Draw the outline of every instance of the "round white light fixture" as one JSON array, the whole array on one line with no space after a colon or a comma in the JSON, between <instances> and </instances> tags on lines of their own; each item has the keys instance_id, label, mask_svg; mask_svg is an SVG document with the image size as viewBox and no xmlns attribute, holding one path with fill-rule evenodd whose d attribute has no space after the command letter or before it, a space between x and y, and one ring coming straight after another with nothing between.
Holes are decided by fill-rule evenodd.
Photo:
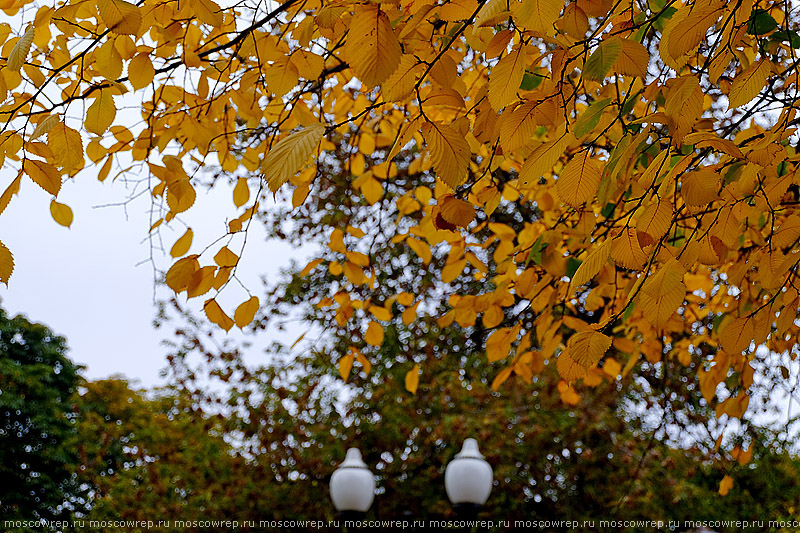
<instances>
[{"instance_id":1,"label":"round white light fixture","mask_svg":"<svg viewBox=\"0 0 800 533\"><path fill-rule=\"evenodd\" d=\"M477 441L471 437L464 441L462 449L447 466L445 472L445 486L448 497L454 506L481 506L485 504L491 491L493 476L492 468L485 460L479 451Z\"/></svg>"},{"instance_id":2,"label":"round white light fixture","mask_svg":"<svg viewBox=\"0 0 800 533\"><path fill-rule=\"evenodd\" d=\"M333 472L330 482L330 491L334 506L340 513L355 512L365 513L373 502L375 487L375 478L362 459L360 451L356 448L350 448L347 452L344 462Z\"/></svg>"}]
</instances>

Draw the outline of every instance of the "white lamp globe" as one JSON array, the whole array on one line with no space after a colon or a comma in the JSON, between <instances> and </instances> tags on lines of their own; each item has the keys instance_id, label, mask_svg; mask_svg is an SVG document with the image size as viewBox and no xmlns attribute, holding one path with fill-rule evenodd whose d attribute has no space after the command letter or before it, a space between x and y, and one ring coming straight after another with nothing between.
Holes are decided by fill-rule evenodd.
<instances>
[{"instance_id":1,"label":"white lamp globe","mask_svg":"<svg viewBox=\"0 0 800 533\"><path fill-rule=\"evenodd\" d=\"M491 492L493 473L491 468L479 451L477 441L473 438L469 438L464 441L461 452L447 465L445 472L445 486L448 497L453 505L468 505L481 506L485 504Z\"/></svg>"},{"instance_id":2,"label":"white lamp globe","mask_svg":"<svg viewBox=\"0 0 800 533\"><path fill-rule=\"evenodd\" d=\"M356 448L350 448L347 452L344 462L333 472L330 482L330 492L335 509L340 512L366 512L372 504L375 490L375 481L374 476L363 461L360 451Z\"/></svg>"}]
</instances>

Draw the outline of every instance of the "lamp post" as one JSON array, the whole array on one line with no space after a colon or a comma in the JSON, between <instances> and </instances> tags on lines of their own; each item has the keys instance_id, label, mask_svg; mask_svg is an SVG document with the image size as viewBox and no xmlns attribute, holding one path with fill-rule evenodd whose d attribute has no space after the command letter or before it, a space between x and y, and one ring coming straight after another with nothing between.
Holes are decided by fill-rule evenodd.
<instances>
[{"instance_id":1,"label":"lamp post","mask_svg":"<svg viewBox=\"0 0 800 533\"><path fill-rule=\"evenodd\" d=\"M331 476L330 485L330 491L334 506L342 520L361 520L373 502L375 487L375 481L374 476L363 461L360 451L356 448L349 448L345 459Z\"/></svg>"},{"instance_id":2,"label":"lamp post","mask_svg":"<svg viewBox=\"0 0 800 533\"><path fill-rule=\"evenodd\" d=\"M476 515L481 506L485 504L491 491L493 475L492 469L479 451L477 441L473 438L469 438L464 441L462 449L447 466L445 472L445 486L448 497L458 515L464 518L470 518Z\"/></svg>"}]
</instances>

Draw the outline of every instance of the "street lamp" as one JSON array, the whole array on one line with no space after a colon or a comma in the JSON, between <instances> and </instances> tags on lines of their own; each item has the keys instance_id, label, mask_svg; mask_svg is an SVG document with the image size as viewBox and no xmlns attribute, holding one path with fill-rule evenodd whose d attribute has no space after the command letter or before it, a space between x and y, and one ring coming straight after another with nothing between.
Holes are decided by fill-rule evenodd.
<instances>
[{"instance_id":1,"label":"street lamp","mask_svg":"<svg viewBox=\"0 0 800 533\"><path fill-rule=\"evenodd\" d=\"M491 491L493 476L492 469L479 451L477 441L473 438L469 438L464 441L462 449L447 466L445 472L445 486L447 494L457 513L463 516L472 516L476 515L481 506L485 504Z\"/></svg>"},{"instance_id":2,"label":"street lamp","mask_svg":"<svg viewBox=\"0 0 800 533\"><path fill-rule=\"evenodd\" d=\"M372 473L363 461L359 448L350 448L347 452L344 462L333 472L330 482L330 491L334 506L343 520L358 520L362 518L373 502L375 487L375 480Z\"/></svg>"}]
</instances>

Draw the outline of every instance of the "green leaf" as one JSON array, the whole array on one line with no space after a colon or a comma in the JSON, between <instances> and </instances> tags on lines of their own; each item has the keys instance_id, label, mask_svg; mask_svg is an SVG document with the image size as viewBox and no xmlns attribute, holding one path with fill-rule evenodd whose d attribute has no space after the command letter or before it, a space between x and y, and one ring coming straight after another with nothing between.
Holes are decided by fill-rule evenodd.
<instances>
[{"instance_id":1,"label":"green leaf","mask_svg":"<svg viewBox=\"0 0 800 533\"><path fill-rule=\"evenodd\" d=\"M585 79L597 81L602 81L619 57L621 53L623 40L617 38L610 40L601 42L599 46L586 62L584 66L583 75Z\"/></svg>"},{"instance_id":2,"label":"green leaf","mask_svg":"<svg viewBox=\"0 0 800 533\"><path fill-rule=\"evenodd\" d=\"M595 102L590 105L577 120L574 127L574 133L575 137L579 138L587 134L597 126L604 110L611 102L611 98L606 98Z\"/></svg>"},{"instance_id":3,"label":"green leaf","mask_svg":"<svg viewBox=\"0 0 800 533\"><path fill-rule=\"evenodd\" d=\"M778 25L774 18L765 10L761 9L754 9L748 22L747 33L751 35L764 35L774 30Z\"/></svg>"},{"instance_id":4,"label":"green leaf","mask_svg":"<svg viewBox=\"0 0 800 533\"><path fill-rule=\"evenodd\" d=\"M520 87L521 90L532 90L536 88L542 83L543 77L535 73L525 72Z\"/></svg>"},{"instance_id":5,"label":"green leaf","mask_svg":"<svg viewBox=\"0 0 800 533\"><path fill-rule=\"evenodd\" d=\"M780 30L774 33L769 39L778 42L785 42L790 43L792 48L800 48L800 36L797 32L793 31Z\"/></svg>"},{"instance_id":6,"label":"green leaf","mask_svg":"<svg viewBox=\"0 0 800 533\"><path fill-rule=\"evenodd\" d=\"M567 265L566 276L572 278L579 267L582 263L582 261L573 257L569 257L567 261Z\"/></svg>"},{"instance_id":7,"label":"green leaf","mask_svg":"<svg viewBox=\"0 0 800 533\"><path fill-rule=\"evenodd\" d=\"M616 204L614 203L608 202L604 207L601 212L601 216L605 217L603 218L608 218L612 216L616 208Z\"/></svg>"}]
</instances>

